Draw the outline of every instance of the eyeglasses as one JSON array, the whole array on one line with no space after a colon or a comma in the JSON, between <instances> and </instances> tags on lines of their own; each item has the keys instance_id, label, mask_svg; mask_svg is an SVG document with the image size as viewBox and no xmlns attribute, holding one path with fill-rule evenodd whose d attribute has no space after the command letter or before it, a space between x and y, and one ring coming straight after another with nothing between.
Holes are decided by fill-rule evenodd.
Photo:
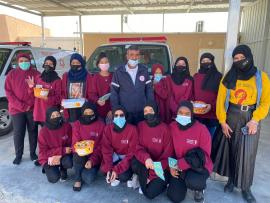
<instances>
[{"instance_id":1,"label":"eyeglasses","mask_svg":"<svg viewBox=\"0 0 270 203\"><path fill-rule=\"evenodd\" d=\"M114 114L114 117L125 117L125 115L123 114Z\"/></svg>"}]
</instances>

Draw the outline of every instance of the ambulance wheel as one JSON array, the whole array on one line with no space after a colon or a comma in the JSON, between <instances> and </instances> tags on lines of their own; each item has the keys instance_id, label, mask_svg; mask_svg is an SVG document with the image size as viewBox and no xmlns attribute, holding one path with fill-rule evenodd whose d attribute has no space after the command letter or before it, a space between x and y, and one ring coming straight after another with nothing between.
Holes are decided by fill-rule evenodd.
<instances>
[{"instance_id":1,"label":"ambulance wheel","mask_svg":"<svg viewBox=\"0 0 270 203\"><path fill-rule=\"evenodd\" d=\"M4 100L0 101L0 136L3 136L11 132L13 128L11 118L8 111L8 102Z\"/></svg>"}]
</instances>

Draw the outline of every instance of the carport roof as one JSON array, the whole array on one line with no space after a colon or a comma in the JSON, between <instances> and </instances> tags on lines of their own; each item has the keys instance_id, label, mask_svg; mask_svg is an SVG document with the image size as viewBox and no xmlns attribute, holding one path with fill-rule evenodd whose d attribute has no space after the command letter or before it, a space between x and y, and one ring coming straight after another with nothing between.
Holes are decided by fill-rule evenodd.
<instances>
[{"instance_id":1,"label":"carport roof","mask_svg":"<svg viewBox=\"0 0 270 203\"><path fill-rule=\"evenodd\" d=\"M38 15L43 16L63 16L86 15L100 15L123 14L142 14L165 13L175 13L198 12L216 12L227 11L229 6L229 0L0 0L0 5L6 6ZM257 0L242 0L241 6L246 6L252 4Z\"/></svg>"}]
</instances>

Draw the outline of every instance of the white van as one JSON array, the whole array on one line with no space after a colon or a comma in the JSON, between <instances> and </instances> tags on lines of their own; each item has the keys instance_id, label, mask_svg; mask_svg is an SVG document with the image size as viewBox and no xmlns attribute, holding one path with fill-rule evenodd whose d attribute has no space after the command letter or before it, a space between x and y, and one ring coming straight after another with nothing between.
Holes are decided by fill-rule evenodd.
<instances>
[{"instance_id":1,"label":"white van","mask_svg":"<svg viewBox=\"0 0 270 203\"><path fill-rule=\"evenodd\" d=\"M16 57L18 53L29 53L31 57L31 62L33 66L37 68L38 71L42 72L43 70L42 66L44 61L45 57L50 55L54 56L57 60L57 65L56 70L61 77L64 72L68 71L69 68L70 56L75 52L62 50L46 48L38 48L32 47L27 43L3 43L6 44L2 46L0 42L0 136L4 135L8 133L12 130L12 126L11 119L8 112L8 102L5 93L4 87L6 75L8 74L8 72L17 66L16 61Z\"/></svg>"}]
</instances>

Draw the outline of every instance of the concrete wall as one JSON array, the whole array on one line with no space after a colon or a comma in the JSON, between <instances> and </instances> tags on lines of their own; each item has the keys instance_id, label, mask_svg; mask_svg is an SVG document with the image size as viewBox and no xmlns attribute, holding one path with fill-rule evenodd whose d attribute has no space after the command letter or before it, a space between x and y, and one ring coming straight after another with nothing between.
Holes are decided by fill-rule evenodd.
<instances>
[{"instance_id":1,"label":"concrete wall","mask_svg":"<svg viewBox=\"0 0 270 203\"><path fill-rule=\"evenodd\" d=\"M242 20L240 38L240 42L243 43L248 44L251 48L253 52L255 60L255 64L260 68L264 70L270 74L270 26L269 28L270 20L270 0L259 0L252 5L244 8L242 14Z\"/></svg>"},{"instance_id":2,"label":"concrete wall","mask_svg":"<svg viewBox=\"0 0 270 203\"><path fill-rule=\"evenodd\" d=\"M103 44L109 43L109 38L116 37L127 37L150 36L166 36L168 40L167 42L171 49L174 59L179 56L185 56L189 59L191 71L193 73L197 70L199 53L201 49L211 50L211 49L215 50L220 49L224 50L225 42L225 33L178 33L166 34L162 33L158 34L157 33L153 34L116 34L108 33L104 34L98 33L84 33L83 37L84 41L84 55L88 58L97 47ZM223 60L222 65L223 67Z\"/></svg>"},{"instance_id":3,"label":"concrete wall","mask_svg":"<svg viewBox=\"0 0 270 203\"><path fill-rule=\"evenodd\" d=\"M15 41L19 41L19 38L22 37L34 37L41 36L42 31L40 26L35 25L18 19L16 18L5 15L0 15L0 41L4 42ZM45 36L49 36L51 34L50 33L49 29L45 29Z\"/></svg>"}]
</instances>

